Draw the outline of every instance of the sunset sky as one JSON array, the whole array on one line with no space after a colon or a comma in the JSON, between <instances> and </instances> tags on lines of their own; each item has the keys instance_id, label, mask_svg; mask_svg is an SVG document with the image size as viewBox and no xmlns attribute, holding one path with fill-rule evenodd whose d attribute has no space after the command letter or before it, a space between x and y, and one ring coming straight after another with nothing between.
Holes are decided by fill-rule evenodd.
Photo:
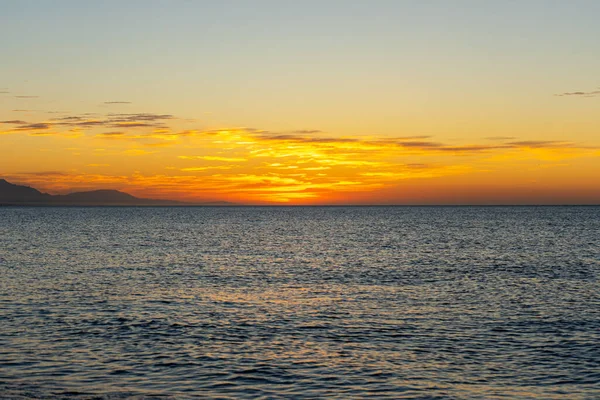
<instances>
[{"instance_id":1,"label":"sunset sky","mask_svg":"<svg viewBox=\"0 0 600 400\"><path fill-rule=\"evenodd\" d=\"M0 178L55 194L102 188L118 189L142 197L196 201L222 200L245 204L600 204L600 1L523 0L519 1L330 0L310 1L49 1L0 0Z\"/></svg>"}]
</instances>

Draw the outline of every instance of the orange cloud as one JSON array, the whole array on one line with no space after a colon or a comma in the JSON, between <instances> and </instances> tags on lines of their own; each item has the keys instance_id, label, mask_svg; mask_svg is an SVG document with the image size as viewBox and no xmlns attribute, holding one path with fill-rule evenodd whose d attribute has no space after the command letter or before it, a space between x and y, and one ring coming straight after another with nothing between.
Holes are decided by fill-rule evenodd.
<instances>
[{"instance_id":1,"label":"orange cloud","mask_svg":"<svg viewBox=\"0 0 600 400\"><path fill-rule=\"evenodd\" d=\"M438 141L426 135L379 137L371 135L338 137L316 130L273 132L251 128L193 129L169 114L139 114L75 115L37 122L10 119L0 122L10 126L4 133L46 136L46 139L27 139L52 141L54 137L79 137L77 153L88 162L71 163L67 172L43 175L12 173L15 177L34 186L39 184L51 191L107 187L122 189L138 195L187 200L221 199L255 203L324 203L363 198L369 193L392 192L407 181L434 181L505 171L512 165L524 165L529 170L542 171L549 168L566 168L559 161L600 156L599 148L582 146L569 141L518 140L513 137L493 137L491 143L467 143ZM145 173L125 173L118 165L134 165ZM86 174L83 167L102 167L106 174ZM55 149L58 154L69 154L63 146L56 145ZM92 164L85 155L94 154ZM167 165L169 174L164 174Z\"/></svg>"}]
</instances>

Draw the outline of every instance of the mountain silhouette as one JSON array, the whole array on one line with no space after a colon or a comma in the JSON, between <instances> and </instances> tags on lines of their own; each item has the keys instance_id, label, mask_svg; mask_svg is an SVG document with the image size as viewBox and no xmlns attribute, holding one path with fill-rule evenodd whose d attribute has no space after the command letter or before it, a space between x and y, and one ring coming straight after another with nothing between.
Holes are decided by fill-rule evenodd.
<instances>
[{"instance_id":1,"label":"mountain silhouette","mask_svg":"<svg viewBox=\"0 0 600 400\"><path fill-rule=\"evenodd\" d=\"M116 190L99 190L76 192L63 195L52 195L40 192L32 187L13 184L4 179L0 179L0 205L41 205L48 206L53 205L96 206L111 205L149 206L153 205L162 206L207 205L232 205L232 203L222 202L188 203L169 200L152 199L138 198L127 193Z\"/></svg>"},{"instance_id":2,"label":"mountain silhouette","mask_svg":"<svg viewBox=\"0 0 600 400\"><path fill-rule=\"evenodd\" d=\"M0 179L0 204L23 203L43 203L49 201L52 196L37 190L28 186L15 185L3 179Z\"/></svg>"},{"instance_id":3,"label":"mountain silhouette","mask_svg":"<svg viewBox=\"0 0 600 400\"><path fill-rule=\"evenodd\" d=\"M88 204L92 203L113 204L121 204L136 203L149 200L150 199L141 199L126 193L115 190L93 190L95 191L75 192L64 195L57 195L52 197L54 201L66 203L75 203Z\"/></svg>"}]
</instances>

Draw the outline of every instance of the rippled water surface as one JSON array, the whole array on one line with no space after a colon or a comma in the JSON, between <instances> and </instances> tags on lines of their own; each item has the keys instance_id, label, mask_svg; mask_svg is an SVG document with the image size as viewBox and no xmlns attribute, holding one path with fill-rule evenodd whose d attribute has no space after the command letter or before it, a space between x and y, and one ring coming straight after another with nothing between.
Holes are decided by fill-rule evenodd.
<instances>
[{"instance_id":1,"label":"rippled water surface","mask_svg":"<svg viewBox=\"0 0 600 400\"><path fill-rule=\"evenodd\" d=\"M496 207L100 208L22 208L0 207L0 398L100 398L324 398L600 398L600 207Z\"/></svg>"}]
</instances>

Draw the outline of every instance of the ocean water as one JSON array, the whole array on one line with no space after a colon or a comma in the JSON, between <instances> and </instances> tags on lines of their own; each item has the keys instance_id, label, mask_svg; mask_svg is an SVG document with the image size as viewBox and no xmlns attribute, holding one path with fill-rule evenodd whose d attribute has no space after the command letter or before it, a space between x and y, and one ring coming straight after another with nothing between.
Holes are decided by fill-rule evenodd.
<instances>
[{"instance_id":1,"label":"ocean water","mask_svg":"<svg viewBox=\"0 0 600 400\"><path fill-rule=\"evenodd\" d=\"M600 207L360 207L36 208L0 207L0 398L7 399L365 398L488 399L600 399Z\"/></svg>"}]
</instances>

